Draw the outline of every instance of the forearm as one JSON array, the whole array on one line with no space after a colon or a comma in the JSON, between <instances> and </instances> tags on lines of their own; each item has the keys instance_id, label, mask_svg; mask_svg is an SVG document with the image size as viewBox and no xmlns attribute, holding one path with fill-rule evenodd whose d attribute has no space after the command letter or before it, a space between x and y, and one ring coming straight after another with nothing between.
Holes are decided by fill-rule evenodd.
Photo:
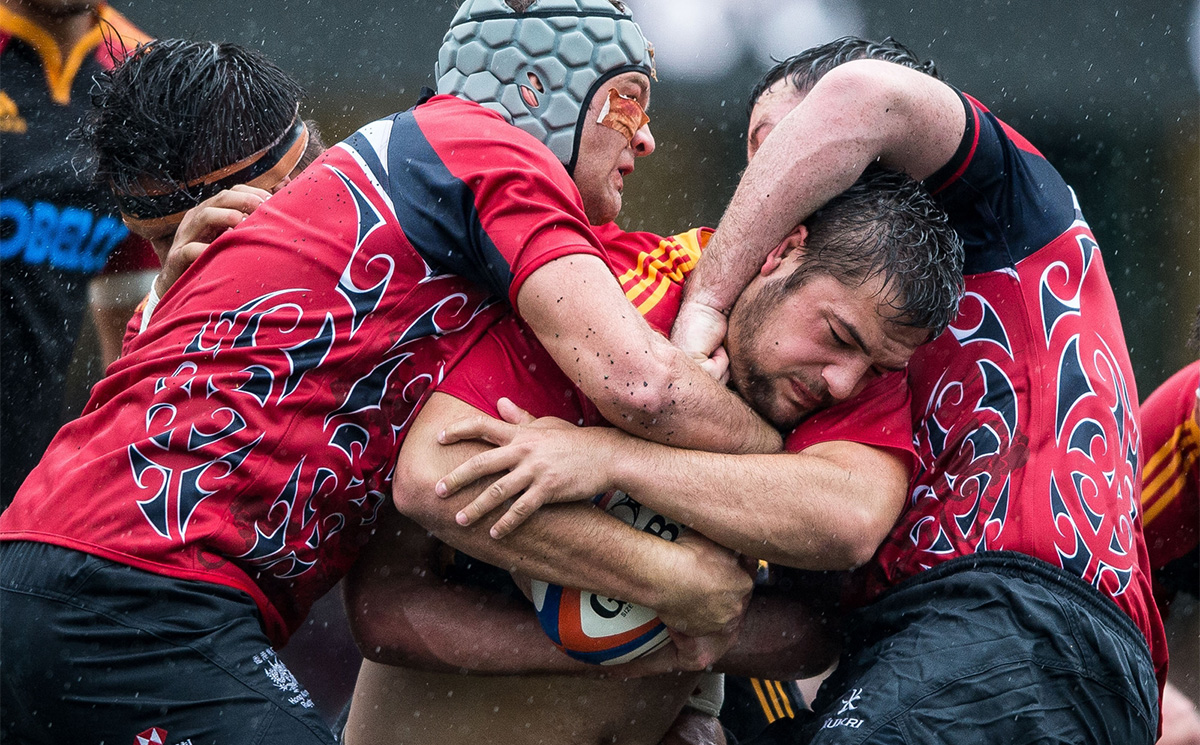
<instances>
[{"instance_id":1,"label":"forearm","mask_svg":"<svg viewBox=\"0 0 1200 745\"><path fill-rule=\"evenodd\" d=\"M823 443L802 453L733 456L675 449L610 432L597 431L613 443L597 455L597 462L609 465L612 484L650 508L681 521L724 546L780 565L821 570L843 570L857 567L869 560L896 520L906 492L908 472L903 461L887 452L853 443Z\"/></svg>"},{"instance_id":2,"label":"forearm","mask_svg":"<svg viewBox=\"0 0 1200 745\"><path fill-rule=\"evenodd\" d=\"M464 442L449 446L438 445L437 434L445 423L480 412L445 394L434 394L414 423L401 452L393 482L396 508L447 544L471 556L506 570L564 586L580 588L657 609L662 607L664 588L687 590L687 557L681 548L652 535L641 532L587 504L564 505L540 511L521 529L501 542L490 538L486 525L459 526L455 514L491 482L483 479L446 500L436 496L434 487L438 479L471 456L487 448L478 442Z\"/></svg>"},{"instance_id":3,"label":"forearm","mask_svg":"<svg viewBox=\"0 0 1200 745\"><path fill-rule=\"evenodd\" d=\"M707 375L696 363L652 328L628 301L606 265L594 256L576 255L550 262L530 276L520 290L518 302L521 314L558 365L612 424L637 436L674 445L721 452L777 452L781 446L781 436L726 387Z\"/></svg>"},{"instance_id":4,"label":"forearm","mask_svg":"<svg viewBox=\"0 0 1200 745\"><path fill-rule=\"evenodd\" d=\"M662 539L639 531L589 505L560 505L543 511L501 542L491 538L485 525L461 527L449 516L468 501L451 499L413 517L440 540L473 557L509 571L563 586L579 588L661 610L666 603L664 590L675 583L686 584L686 577L670 578L671 572L664 569L686 559L681 549ZM450 511L450 515L442 515L438 508Z\"/></svg>"},{"instance_id":5,"label":"forearm","mask_svg":"<svg viewBox=\"0 0 1200 745\"><path fill-rule=\"evenodd\" d=\"M767 255L799 224L831 198L850 186L870 162L869 145L834 119L826 126L814 127L813 120L825 118L827 114L798 107L792 114L784 118L746 170L703 255L685 285L684 304L698 303L726 313L762 266ZM801 139L790 135L791 130L813 132L816 136Z\"/></svg>"},{"instance_id":6,"label":"forearm","mask_svg":"<svg viewBox=\"0 0 1200 745\"><path fill-rule=\"evenodd\" d=\"M374 662L430 672L468 673L482 675L551 674L597 677L625 676L636 677L662 673L669 669L673 658L642 660L637 665L615 668L590 665L574 660L556 648L543 631L531 604L519 593L508 594L449 580L442 576L437 553L445 548L418 525L393 512L382 517L377 532L345 580L345 599L351 630L363 656Z\"/></svg>"},{"instance_id":7,"label":"forearm","mask_svg":"<svg viewBox=\"0 0 1200 745\"><path fill-rule=\"evenodd\" d=\"M898 65L871 60L844 63L823 77L791 112L780 121L751 161L719 226L687 284L685 300L726 311L762 265L765 257L792 229L833 197L848 188L872 161L920 180L929 176L950 160L961 139L965 118L956 93L942 82Z\"/></svg>"},{"instance_id":8,"label":"forearm","mask_svg":"<svg viewBox=\"0 0 1200 745\"><path fill-rule=\"evenodd\" d=\"M595 668L576 661L556 649L542 630L532 609L523 598L511 598L498 593L449 583L430 574L423 577L394 575L379 582L361 583L351 597L360 619L365 612L375 617L369 633L363 633L361 621L355 633L363 656L375 662L434 672L468 672L472 674L596 674Z\"/></svg>"},{"instance_id":9,"label":"forearm","mask_svg":"<svg viewBox=\"0 0 1200 745\"><path fill-rule=\"evenodd\" d=\"M439 571L438 553L442 546L418 525L394 513L382 515L376 533L345 580L345 599L351 630L363 656L375 662L434 672L455 672L466 670L478 674L513 674L524 671L564 673L589 673L588 667L559 652L542 631L531 606L523 596L515 596L445 581Z\"/></svg>"},{"instance_id":10,"label":"forearm","mask_svg":"<svg viewBox=\"0 0 1200 745\"><path fill-rule=\"evenodd\" d=\"M836 660L840 644L827 621L827 617L791 595L773 591L762 593L756 590L743 626L735 644L715 666L715 670L731 674L779 680L791 680L818 675L828 669Z\"/></svg>"}]
</instances>

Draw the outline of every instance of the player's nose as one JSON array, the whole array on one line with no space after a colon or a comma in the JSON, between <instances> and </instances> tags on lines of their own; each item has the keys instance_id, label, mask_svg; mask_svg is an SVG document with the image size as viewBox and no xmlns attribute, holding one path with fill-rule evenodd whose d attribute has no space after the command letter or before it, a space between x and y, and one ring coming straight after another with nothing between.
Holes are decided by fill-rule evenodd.
<instances>
[{"instance_id":1,"label":"player's nose","mask_svg":"<svg viewBox=\"0 0 1200 745\"><path fill-rule=\"evenodd\" d=\"M865 385L867 371L871 369L869 361L865 360L844 360L825 366L822 376L825 382L829 396L836 401L843 401L852 397Z\"/></svg>"},{"instance_id":2,"label":"player's nose","mask_svg":"<svg viewBox=\"0 0 1200 745\"><path fill-rule=\"evenodd\" d=\"M636 133L631 143L636 157L642 157L647 156L655 151L656 143L649 124L645 124Z\"/></svg>"}]
</instances>

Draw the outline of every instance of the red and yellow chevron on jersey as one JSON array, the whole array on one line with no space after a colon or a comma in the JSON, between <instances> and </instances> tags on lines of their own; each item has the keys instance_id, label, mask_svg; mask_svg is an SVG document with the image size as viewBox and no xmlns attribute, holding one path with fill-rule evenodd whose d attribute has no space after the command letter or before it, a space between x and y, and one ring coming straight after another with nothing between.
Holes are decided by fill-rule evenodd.
<instances>
[{"instance_id":1,"label":"red and yellow chevron on jersey","mask_svg":"<svg viewBox=\"0 0 1200 745\"><path fill-rule=\"evenodd\" d=\"M1144 530L1151 568L1156 570L1185 554L1197 545L1200 520L1200 424L1197 420L1198 396L1200 392L1200 360L1178 372L1146 399L1142 409L1142 453L1144 462L1142 502Z\"/></svg>"},{"instance_id":2,"label":"red and yellow chevron on jersey","mask_svg":"<svg viewBox=\"0 0 1200 745\"><path fill-rule=\"evenodd\" d=\"M654 328L665 335L669 333L682 300L682 284L697 262L704 247L713 233L712 229L704 227L693 228L679 234L665 237L651 232L626 232L612 222L592 229L608 252L610 264L627 297Z\"/></svg>"},{"instance_id":3,"label":"red and yellow chevron on jersey","mask_svg":"<svg viewBox=\"0 0 1200 745\"><path fill-rule=\"evenodd\" d=\"M662 238L652 251L639 251L635 265L617 277L627 297L643 315L649 313L665 296L672 283L682 283L685 276L696 264L713 231L707 228L695 228L684 233Z\"/></svg>"}]
</instances>

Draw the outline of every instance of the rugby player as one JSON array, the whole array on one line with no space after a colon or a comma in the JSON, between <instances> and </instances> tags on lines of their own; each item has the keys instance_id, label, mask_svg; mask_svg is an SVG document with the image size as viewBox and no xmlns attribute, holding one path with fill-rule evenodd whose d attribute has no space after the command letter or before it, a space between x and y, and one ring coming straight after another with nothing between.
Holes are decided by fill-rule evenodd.
<instances>
[{"instance_id":1,"label":"rugby player","mask_svg":"<svg viewBox=\"0 0 1200 745\"><path fill-rule=\"evenodd\" d=\"M0 89L0 146L5 156L0 178L0 218L5 226L0 251L0 331L5 352L0 366L0 510L6 507L63 422L67 373L81 329L90 282L100 275L108 286L142 286L124 301L115 293L97 292L92 307L105 354L119 348L124 319L143 293L146 276L153 276L154 257L148 246L122 226L110 194L90 178L90 156L71 135L88 109L88 91L93 77L112 67L146 36L106 3L95 0L1 0L0 5L0 58L4 73ZM114 314L123 320L114 324L106 322Z\"/></svg>"},{"instance_id":2,"label":"rugby player","mask_svg":"<svg viewBox=\"0 0 1200 745\"><path fill-rule=\"evenodd\" d=\"M1158 608L1165 618L1179 593L1200 597L1200 424L1200 362L1193 362L1177 372L1146 398L1141 407L1143 476L1142 509L1147 548ZM1180 745L1200 741L1200 714L1196 701L1169 680L1163 694L1163 735L1158 745ZM1197 672L1197 617L1193 614L1180 619L1181 629L1172 636L1170 678L1182 682L1192 678L1190 687L1194 692ZM1200 350L1200 316L1199 312L1189 344L1193 350Z\"/></svg>"},{"instance_id":3,"label":"rugby player","mask_svg":"<svg viewBox=\"0 0 1200 745\"><path fill-rule=\"evenodd\" d=\"M659 742L696 684L696 674L663 676L661 659L607 670L608 680L594 680L600 671L557 654L539 630L529 608L467 588L445 603L430 594L427 576L437 575L436 561L413 564L403 549L428 541L422 529L403 523L390 532L383 530L368 554L375 565L360 561L348 589L353 621L366 657L345 733L348 742ZM829 342L827 329L797 309L812 308L844 318L882 351L880 366L901 366L916 345L940 331L952 316L958 297L957 240L930 199L907 177L879 170L837 198L792 235L740 302L744 316L779 345L740 345L734 364L771 365L786 357L779 348L804 349L812 366L823 360L831 375L846 375L858 364ZM624 584L612 597L648 597L671 588L673 544L661 540L654 555L611 553L612 535L627 527L590 506L552 508L502 542L492 541L484 531L458 526L432 494L433 483L450 464L482 449L476 442L440 447L436 435L445 422L476 412L497 413L497 400L504 395L535 411L571 421L601 423L593 409L514 319L500 322L440 385L403 445L394 483L398 508L468 555L538 577L568 577L582 586L596 575L588 562L620 568ZM762 501L824 497L845 499L833 475L861 469L859 479L873 478L879 494L903 497L912 455L908 392L901 373L877 376L863 369L859 378L804 413L812 415L788 437L789 454L761 457L786 460L794 476L745 485ZM720 662L724 671L786 678L823 672L830 659L806 597L760 597L734 650ZM705 231L669 238L621 233L611 226L603 231L612 257L629 268L621 278L631 298L664 333L677 307L685 278L708 235ZM677 669L689 669L676 647L657 655ZM841 566L843 551L825 543L830 566ZM675 470L661 465L650 478L673 480ZM404 691L420 693L420 707L407 706ZM791 430L796 423L789 412L774 421Z\"/></svg>"},{"instance_id":4,"label":"rugby player","mask_svg":"<svg viewBox=\"0 0 1200 745\"><path fill-rule=\"evenodd\" d=\"M233 44L162 39L141 45L118 67L97 77L92 107L82 132L97 154L97 178L115 192L125 225L152 245L162 268L129 331L141 333L161 297L216 237L237 224L312 163L325 149L315 122L299 118L300 85L260 53Z\"/></svg>"},{"instance_id":5,"label":"rugby player","mask_svg":"<svg viewBox=\"0 0 1200 745\"><path fill-rule=\"evenodd\" d=\"M674 336L695 354L712 352L725 336L725 313L790 227L791 216L810 214L876 162L923 180L949 214L966 247L966 296L948 332L916 351L909 366L918 467L898 519L856 576L848 593L843 658L816 698L811 722L779 721L766 730L801 728L785 736L813 743L993 741L1155 742L1167 651L1153 598L1139 511L1138 400L1117 309L1097 244L1067 183L1028 141L973 99L928 74L918 60L897 64L895 44L844 38L789 59L772 70L755 93L747 147L752 161L714 239L689 284ZM506 496L525 488L522 516L543 501L622 488L725 545L746 551L759 549L779 517L742 486L748 477L771 480L770 471L748 471L740 462L659 447L601 430L555 431L540 454L528 444L536 429L519 429L520 452L492 452L452 476L449 490L497 469L515 467ZM805 533L779 545L768 540L768 557L793 566L809 566ZM786 405L789 389L808 382L767 372L765 399ZM554 453L553 483L517 463L518 455L541 465ZM814 511L814 531L838 525L840 509ZM491 442L506 442L491 424L461 428L456 436L487 433ZM834 326L830 330L852 349L864 343ZM751 372L733 367L733 377L746 390ZM586 463L564 461L571 452L587 453ZM645 478L669 466L670 480ZM734 348L734 316L727 341ZM489 498L473 516L496 504Z\"/></svg>"}]
</instances>

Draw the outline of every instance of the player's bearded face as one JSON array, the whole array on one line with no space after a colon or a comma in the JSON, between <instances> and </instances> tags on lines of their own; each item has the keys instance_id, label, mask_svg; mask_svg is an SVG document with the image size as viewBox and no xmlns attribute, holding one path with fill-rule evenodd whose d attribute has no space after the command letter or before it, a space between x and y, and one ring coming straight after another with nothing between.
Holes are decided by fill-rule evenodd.
<instances>
[{"instance_id":1,"label":"player's bearded face","mask_svg":"<svg viewBox=\"0 0 1200 745\"><path fill-rule=\"evenodd\" d=\"M615 220L623 204L624 179L634 171L634 160L654 152L655 143L648 124L631 115L642 113L649 104L649 81L643 73L631 72L617 76L600 88L593 97L581 128L580 143L573 178L580 192L587 217L594 226Z\"/></svg>"},{"instance_id":2,"label":"player's bearded face","mask_svg":"<svg viewBox=\"0 0 1200 745\"><path fill-rule=\"evenodd\" d=\"M732 383L751 406L780 429L789 430L813 413L856 396L866 385L889 370L902 368L926 335L925 331L901 326L885 319L881 302L882 281L875 279L856 287L846 286L828 275L812 275L799 287L784 291L781 278L756 278L735 306L730 316L727 343Z\"/></svg>"}]
</instances>

